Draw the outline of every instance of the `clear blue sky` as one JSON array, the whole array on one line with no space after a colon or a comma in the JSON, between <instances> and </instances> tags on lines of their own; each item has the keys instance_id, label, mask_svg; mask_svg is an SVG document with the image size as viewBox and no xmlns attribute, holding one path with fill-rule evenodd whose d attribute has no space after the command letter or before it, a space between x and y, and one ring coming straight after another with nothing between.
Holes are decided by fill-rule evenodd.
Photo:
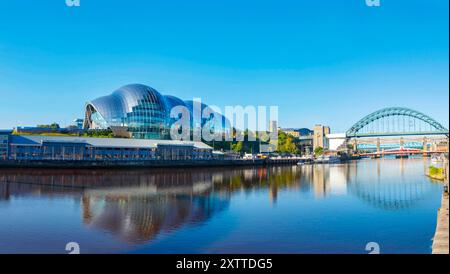
<instances>
[{"instance_id":1,"label":"clear blue sky","mask_svg":"<svg viewBox=\"0 0 450 274\"><path fill-rule=\"evenodd\" d=\"M243 0L168 0L153 1L133 0L81 0L81 8L68 8L63 0L0 0L0 128L27 126L56 121L66 126L75 118L82 117L85 101L110 93L121 86L131 83L142 83L152 86L164 94L172 94L184 99L199 97L208 104L223 105L279 105L280 121L282 127L312 127L316 122L330 125L333 131L345 131L362 116L385 106L405 106L427 113L448 128L449 98L449 73L448 0L381 0L381 8L368 8L363 0L293 0L289 1Z\"/></svg>"}]
</instances>

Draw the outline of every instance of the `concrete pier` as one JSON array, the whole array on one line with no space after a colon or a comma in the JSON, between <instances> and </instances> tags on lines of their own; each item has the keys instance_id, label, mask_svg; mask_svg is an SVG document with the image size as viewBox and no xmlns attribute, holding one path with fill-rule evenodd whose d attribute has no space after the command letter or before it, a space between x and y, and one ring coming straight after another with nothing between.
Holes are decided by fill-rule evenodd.
<instances>
[{"instance_id":1,"label":"concrete pier","mask_svg":"<svg viewBox=\"0 0 450 274\"><path fill-rule=\"evenodd\" d=\"M68 169L72 168L76 169L81 168L149 168L172 167L210 167L233 166L250 166L283 165L295 165L300 161L297 159L285 158L287 159L262 159L246 160L242 159L224 160L159 160L137 161L100 161L102 160L86 161L58 160L38 160L34 161L22 160L10 160L0 161L0 168L59 168Z\"/></svg>"},{"instance_id":2,"label":"concrete pier","mask_svg":"<svg viewBox=\"0 0 450 274\"><path fill-rule=\"evenodd\" d=\"M438 212L438 221L435 235L433 241L432 254L449 254L449 195L447 191L443 193L442 203L441 207ZM448 181L447 184L448 187Z\"/></svg>"},{"instance_id":3,"label":"concrete pier","mask_svg":"<svg viewBox=\"0 0 450 274\"><path fill-rule=\"evenodd\" d=\"M442 199L442 203L441 207L438 212L438 221L436 231L433 242L433 254L449 254L449 165L448 158L444 156L444 191Z\"/></svg>"}]
</instances>

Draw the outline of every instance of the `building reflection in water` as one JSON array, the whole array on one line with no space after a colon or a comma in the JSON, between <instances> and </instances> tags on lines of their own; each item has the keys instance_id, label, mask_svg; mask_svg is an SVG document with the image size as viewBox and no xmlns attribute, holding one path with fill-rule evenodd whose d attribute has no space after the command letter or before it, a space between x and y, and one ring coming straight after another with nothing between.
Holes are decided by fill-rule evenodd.
<instances>
[{"instance_id":1,"label":"building reflection in water","mask_svg":"<svg viewBox=\"0 0 450 274\"><path fill-rule=\"evenodd\" d=\"M4 170L0 175L0 200L6 201L14 197L26 195L43 196L66 196L81 202L83 223L88 227L109 232L128 244L142 244L154 238L159 234L173 231L184 225L196 224L204 222L216 214L226 209L229 205L230 197L225 193L218 195L211 195L214 189L213 182L222 178L210 172L201 172L186 170L169 171L165 170L146 171L138 170L27 170Z\"/></svg>"},{"instance_id":2,"label":"building reflection in water","mask_svg":"<svg viewBox=\"0 0 450 274\"><path fill-rule=\"evenodd\" d=\"M124 196L120 195L108 194L103 195L99 193L95 195L86 195L82 197L83 215L83 220L86 225L93 228L105 230L118 236L122 240L128 243L138 244L147 242L159 234L174 231L184 225L201 223L207 220L213 215L225 209L230 201L219 197L199 195L201 196L190 196L189 194L137 195L128 195Z\"/></svg>"},{"instance_id":3,"label":"building reflection in water","mask_svg":"<svg viewBox=\"0 0 450 274\"><path fill-rule=\"evenodd\" d=\"M323 198L329 195L343 195L347 194L347 185L348 165L334 164L336 165L317 165L303 166L302 169L303 173L302 176L308 175L304 180L312 183L314 191L314 196L317 198Z\"/></svg>"},{"instance_id":4,"label":"building reflection in water","mask_svg":"<svg viewBox=\"0 0 450 274\"><path fill-rule=\"evenodd\" d=\"M83 223L89 228L107 231L126 243L138 244L150 241L162 233L169 233L183 226L201 224L228 208L234 193L243 193L250 196L254 191L268 191L268 202L276 204L278 199L282 198L282 191L287 190L310 194L318 200L335 195L353 195L374 207L391 210L397 210L410 207L429 193L431 184L424 184L414 180L407 180L410 166L388 160L380 159L374 166L373 160L331 165L244 168L176 169L130 170L46 170L30 169L24 170L2 169L0 175L0 202L8 201L12 197L29 195L55 197L69 197L80 203ZM402 174L401 181L393 181L389 178L399 178L398 173Z\"/></svg>"}]
</instances>

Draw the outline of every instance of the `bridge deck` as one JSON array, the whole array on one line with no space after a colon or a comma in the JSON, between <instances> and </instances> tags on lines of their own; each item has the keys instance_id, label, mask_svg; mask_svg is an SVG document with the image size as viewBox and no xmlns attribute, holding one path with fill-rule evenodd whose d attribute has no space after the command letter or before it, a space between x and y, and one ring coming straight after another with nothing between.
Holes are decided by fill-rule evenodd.
<instances>
[{"instance_id":1,"label":"bridge deck","mask_svg":"<svg viewBox=\"0 0 450 274\"><path fill-rule=\"evenodd\" d=\"M447 136L448 138L449 132L450 131L425 131L421 132L389 132L369 133L365 133L347 134L347 138L357 138L376 137L389 137L410 136L429 136L440 135Z\"/></svg>"}]
</instances>

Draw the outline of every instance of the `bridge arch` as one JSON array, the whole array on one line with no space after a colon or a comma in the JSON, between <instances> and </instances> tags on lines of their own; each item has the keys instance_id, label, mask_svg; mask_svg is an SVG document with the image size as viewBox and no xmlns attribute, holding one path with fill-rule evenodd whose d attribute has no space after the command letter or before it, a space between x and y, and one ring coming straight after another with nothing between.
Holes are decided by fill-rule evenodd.
<instances>
[{"instance_id":1,"label":"bridge arch","mask_svg":"<svg viewBox=\"0 0 450 274\"><path fill-rule=\"evenodd\" d=\"M372 113L366 116L351 127L347 132L347 137L355 137L391 135L417 135L424 134L422 135L435 134L442 134L449 135L448 129L447 129L439 123L430 117L418 111L412 109L400 107L388 107L390 108L385 108ZM430 127L430 130L418 131L414 128L414 130L408 129L406 127L405 121L403 118L403 129L401 129L402 126L399 118L396 125L394 119L394 116L408 118L408 126L410 129L410 119L416 119L426 124ZM390 130L390 121L388 121L387 131L385 128L385 124L383 124L383 130L373 130L370 132L363 130L377 122L385 122L383 121L390 118L393 122L392 128L398 127L396 130Z\"/></svg>"}]
</instances>

